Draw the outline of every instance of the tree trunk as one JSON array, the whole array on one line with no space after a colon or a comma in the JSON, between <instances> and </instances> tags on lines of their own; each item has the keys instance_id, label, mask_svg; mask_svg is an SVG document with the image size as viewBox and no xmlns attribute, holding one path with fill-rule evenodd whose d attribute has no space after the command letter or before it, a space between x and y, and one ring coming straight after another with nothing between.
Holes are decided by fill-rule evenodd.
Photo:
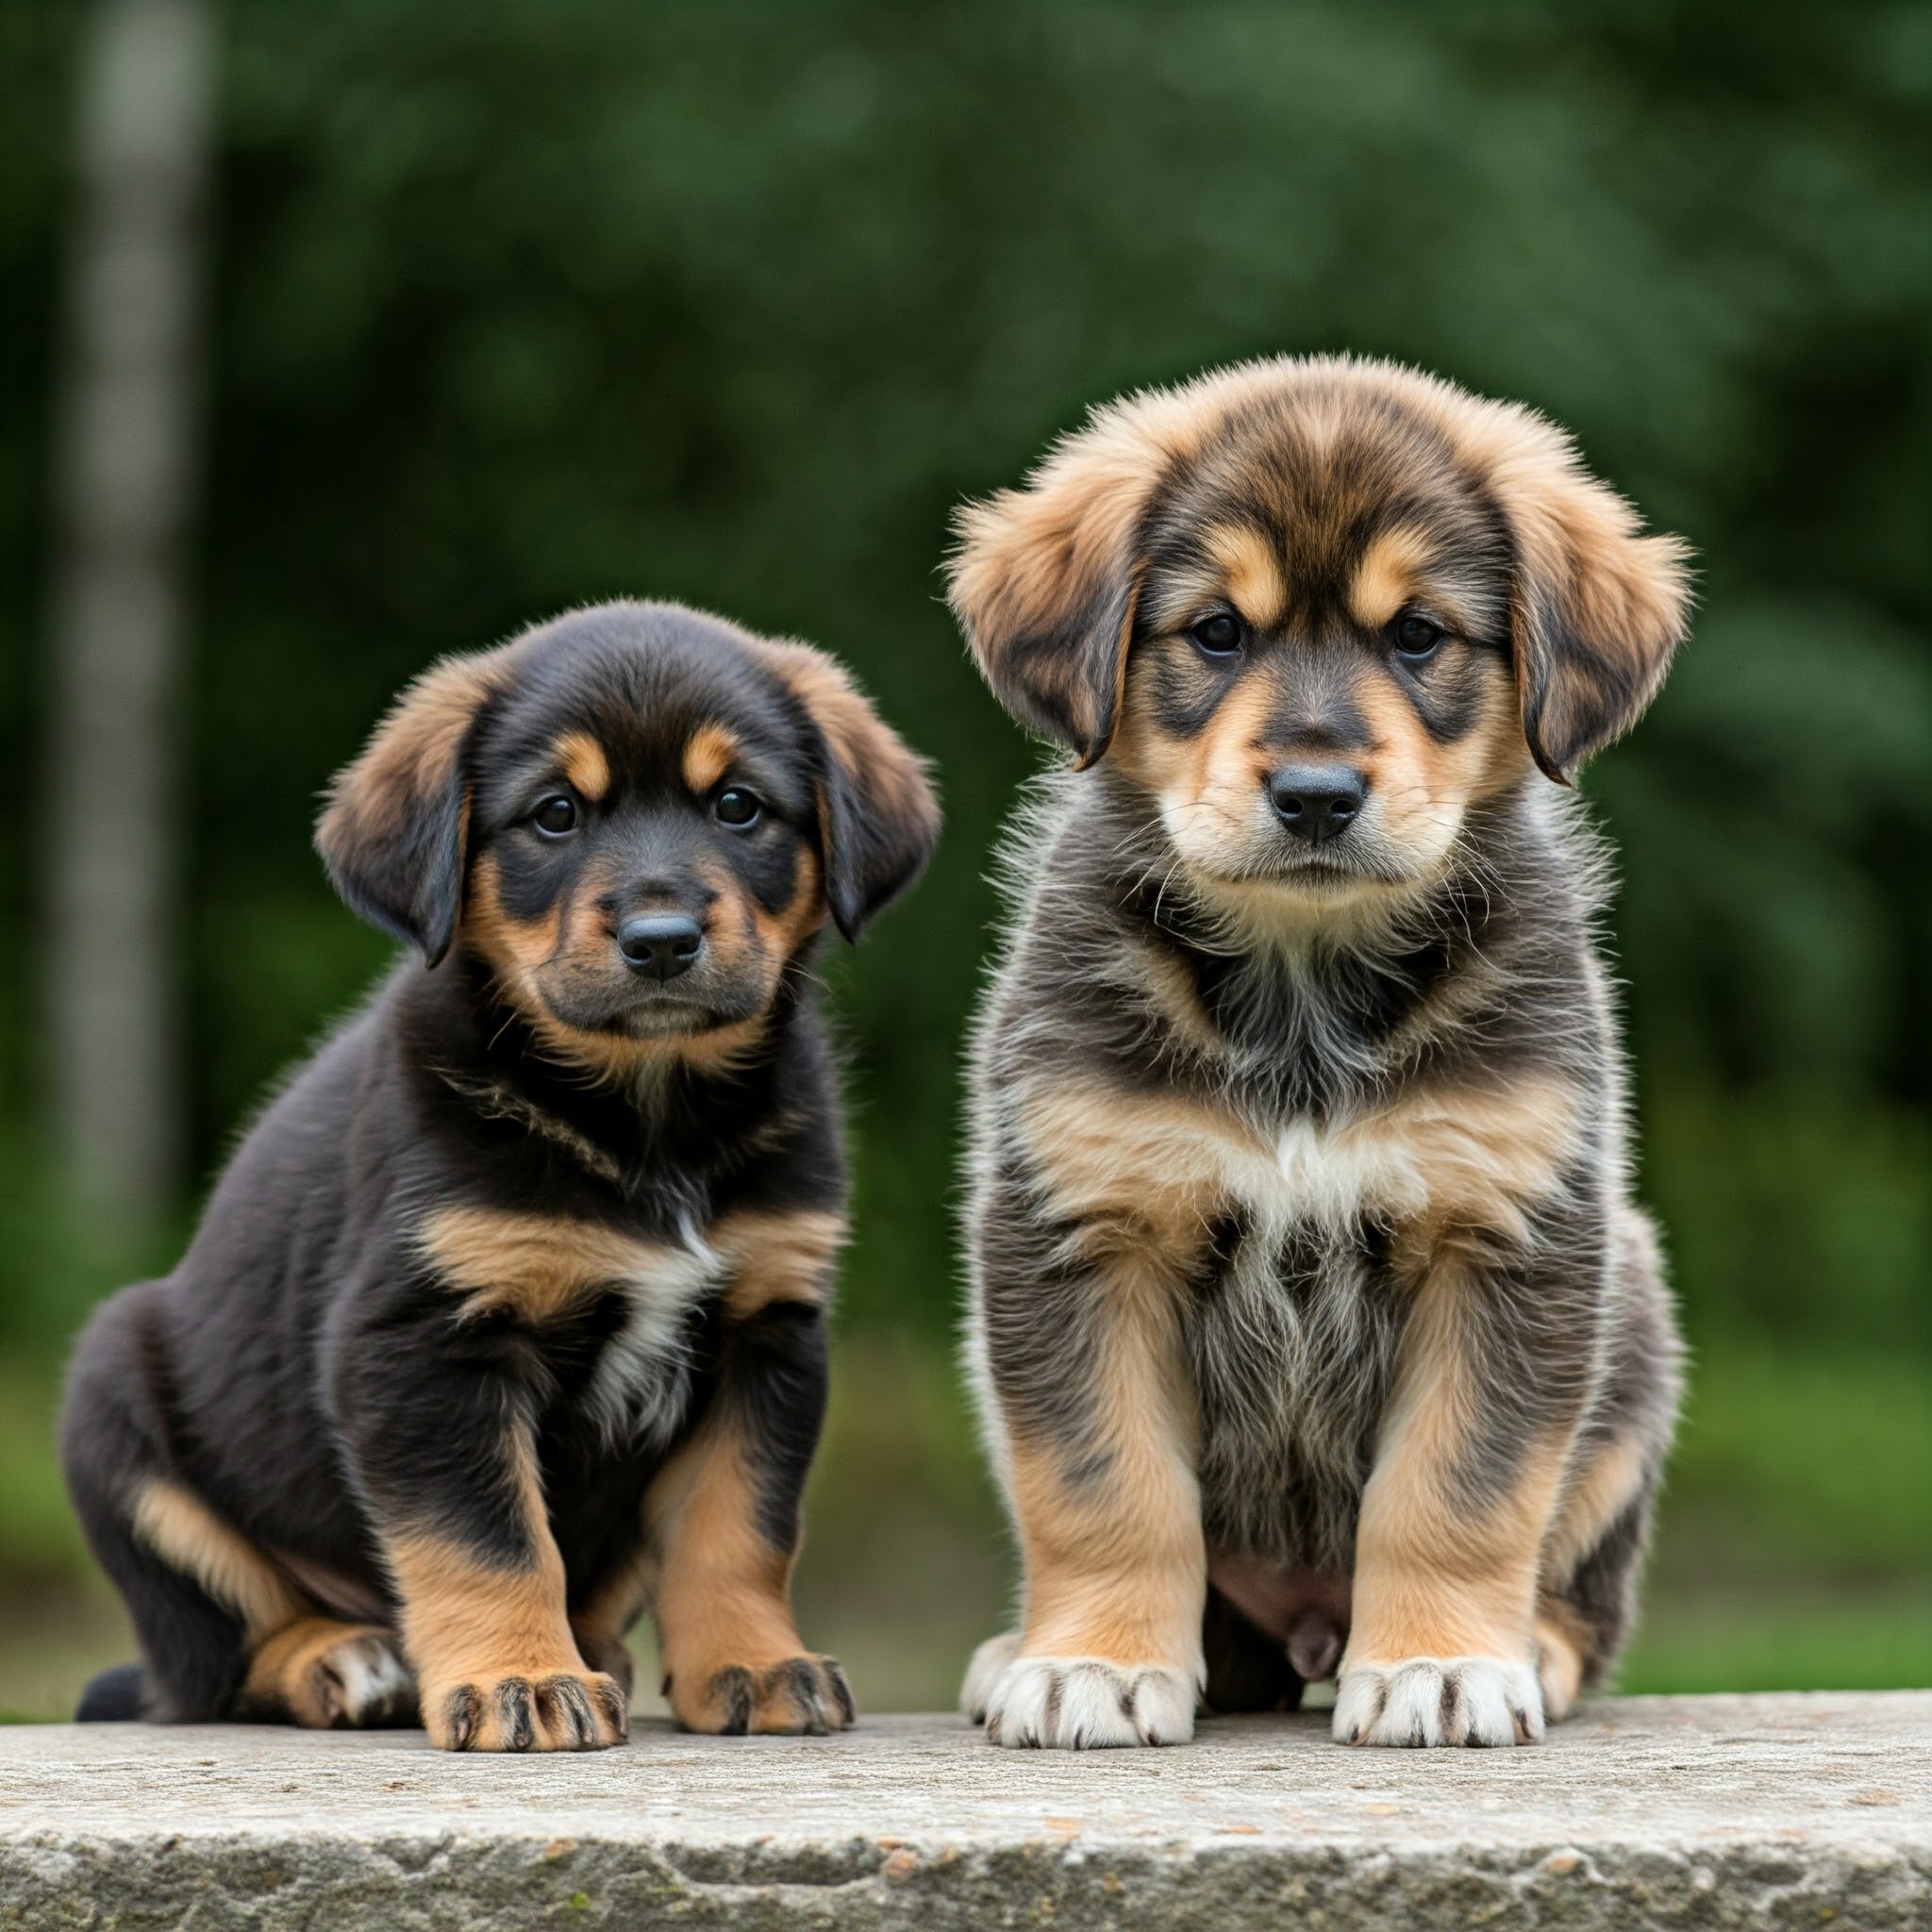
<instances>
[{"instance_id":1,"label":"tree trunk","mask_svg":"<svg viewBox=\"0 0 1932 1932\"><path fill-rule=\"evenodd\" d=\"M204 0L97 0L84 42L78 101L78 192L65 323L62 409L56 444L57 550L51 595L52 708L43 797L50 865L46 963L53 1099L63 1156L88 1201L132 1224L164 1207L179 1182L181 1123L176 945L185 545L195 486L203 266L201 218L210 151L211 26Z\"/></svg>"}]
</instances>

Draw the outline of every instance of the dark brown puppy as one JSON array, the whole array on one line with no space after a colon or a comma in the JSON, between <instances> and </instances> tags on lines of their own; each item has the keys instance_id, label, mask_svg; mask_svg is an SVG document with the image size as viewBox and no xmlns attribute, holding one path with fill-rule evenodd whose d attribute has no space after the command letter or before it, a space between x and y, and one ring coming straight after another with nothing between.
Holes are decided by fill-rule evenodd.
<instances>
[{"instance_id":1,"label":"dark brown puppy","mask_svg":"<svg viewBox=\"0 0 1932 1932\"><path fill-rule=\"evenodd\" d=\"M919 873L938 822L924 771L828 658L672 605L615 604L581 611L425 674L336 784L318 836L333 881L356 910L421 949L288 1085L237 1151L177 1271L111 1299L81 1340L62 1423L64 1467L90 1541L129 1603L144 1661L91 1686L80 1714L188 1721L256 1716L321 1726L413 1721L443 1748L579 1749L623 1739L630 1672L622 1634L646 1606L656 1614L674 1713L700 1731L824 1731L853 1718L839 1666L804 1649L788 1606L802 1488L824 1409L826 1299L845 1218L834 1072L809 994L808 960L827 915L848 938Z\"/></svg>"},{"instance_id":2,"label":"dark brown puppy","mask_svg":"<svg viewBox=\"0 0 1932 1932\"><path fill-rule=\"evenodd\" d=\"M1629 1201L1619 1048L1592 935L1603 868L1566 779L1643 710L1685 626L1683 552L1584 472L1564 435L1533 414L1385 364L1335 359L1259 362L1113 405L1058 447L1025 488L964 512L952 599L989 683L1020 720L1073 750L1017 832L1012 942L985 1009L974 1064L971 1354L1025 1563L1022 1627L976 1656L965 1697L999 1742L1084 1746L1188 1739L1199 1692L1222 1708L1293 1704L1306 1678L1341 1673L1334 1734L1347 1742L1506 1742L1533 1740L1615 1656L1676 1404L1678 1345L1649 1226Z\"/></svg>"}]
</instances>

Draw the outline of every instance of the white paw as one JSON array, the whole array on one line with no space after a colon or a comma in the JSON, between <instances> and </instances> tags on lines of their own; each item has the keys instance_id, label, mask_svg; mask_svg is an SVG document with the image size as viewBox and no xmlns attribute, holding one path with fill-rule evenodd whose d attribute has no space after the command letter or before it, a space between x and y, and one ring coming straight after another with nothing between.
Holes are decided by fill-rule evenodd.
<instances>
[{"instance_id":1,"label":"white paw","mask_svg":"<svg viewBox=\"0 0 1932 1932\"><path fill-rule=\"evenodd\" d=\"M1159 1664L1122 1667L1098 1657L1022 1657L1011 1660L987 1698L986 1722L989 1740L1008 1747L1095 1748L1188 1742L1192 1738L1197 1687L1189 1673Z\"/></svg>"},{"instance_id":2,"label":"white paw","mask_svg":"<svg viewBox=\"0 0 1932 1932\"><path fill-rule=\"evenodd\" d=\"M414 1677L387 1637L371 1635L344 1641L329 1651L322 1661L325 1675L332 1679L328 1699L337 1713L335 1722L356 1727L375 1726L415 1718L416 1687Z\"/></svg>"},{"instance_id":3,"label":"white paw","mask_svg":"<svg viewBox=\"0 0 1932 1932\"><path fill-rule=\"evenodd\" d=\"M996 1686L1014 1657L1021 1641L1019 1632L1007 1632L982 1642L974 1651L964 1678L960 1698L960 1709L975 1724L984 1723Z\"/></svg>"},{"instance_id":4,"label":"white paw","mask_svg":"<svg viewBox=\"0 0 1932 1932\"><path fill-rule=\"evenodd\" d=\"M1480 1657L1447 1658L1417 1657L1391 1664L1345 1663L1339 1685L1331 1725L1337 1742L1399 1746L1449 1744L1496 1746L1541 1741L1544 1734L1543 1702L1535 1673L1527 1662Z\"/></svg>"}]
</instances>

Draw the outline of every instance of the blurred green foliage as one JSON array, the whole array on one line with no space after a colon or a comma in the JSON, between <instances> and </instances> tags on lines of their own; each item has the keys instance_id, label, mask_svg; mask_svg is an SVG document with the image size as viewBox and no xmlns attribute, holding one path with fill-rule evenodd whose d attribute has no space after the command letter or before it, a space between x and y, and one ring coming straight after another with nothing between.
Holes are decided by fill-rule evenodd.
<instances>
[{"instance_id":1,"label":"blurred green foliage","mask_svg":"<svg viewBox=\"0 0 1932 1932\"><path fill-rule=\"evenodd\" d=\"M1889 1413L1924 1418L1932 1253L1932 651L1928 651L1927 112L1932 10L1910 3L1771 8L1732 0L1496 0L1496 4L629 5L627 0L230 0L225 8L207 473L191 692L189 995L196 1166L205 1178L264 1080L358 994L385 950L329 898L307 842L315 793L405 678L438 652L487 641L559 607L621 592L677 596L837 648L942 774L950 828L927 882L831 975L854 1064L860 1230L845 1290L848 1324L944 1338L957 1306L951 1227L959 1039L989 941L988 847L1032 756L963 661L935 575L954 502L1010 481L1095 399L1245 355L1343 347L1399 358L1539 406L1574 427L1590 460L1700 555L1699 629L1649 721L1589 779L1623 857L1612 938L1625 988L1648 1195L1662 1211L1693 1337L1715 1363L1743 1352L1786 1396L1734 1404L1743 1448L1708 1493L1741 1497L1812 1456L1852 1458L1810 1524L1856 1520L1890 1442L1924 1446L1923 1427L1812 1433L1890 1363ZM0 23L0 754L34 770L52 355L77 10L55 0L8 0ZM0 1151L36 1175L33 891L60 808L54 779L0 822ZM102 1272L54 1223L39 1189L0 1228L0 1330L19 1349L65 1332ZM1924 1508L1878 1506L1892 1566L1924 1557Z\"/></svg>"}]
</instances>

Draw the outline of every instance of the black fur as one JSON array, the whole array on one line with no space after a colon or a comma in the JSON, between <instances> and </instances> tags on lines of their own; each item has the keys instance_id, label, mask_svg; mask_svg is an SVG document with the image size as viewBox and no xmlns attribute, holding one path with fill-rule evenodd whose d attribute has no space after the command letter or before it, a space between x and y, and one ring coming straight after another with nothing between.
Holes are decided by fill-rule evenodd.
<instances>
[{"instance_id":1,"label":"black fur","mask_svg":"<svg viewBox=\"0 0 1932 1932\"><path fill-rule=\"evenodd\" d=\"M889 808L873 774L849 770L796 666L850 691L826 661L674 606L625 604L585 610L427 675L339 785L321 834L332 878L354 908L420 947L268 1104L231 1160L176 1271L115 1296L91 1322L74 1358L61 1429L64 1467L89 1541L129 1604L143 1660L95 1680L77 1714L187 1721L231 1718L261 1632L208 1570L169 1556L133 1518L145 1485L187 1493L312 1612L408 1628L391 1558L399 1534L434 1537L485 1569L524 1574L554 1539L574 1619L640 1561L653 1481L723 1408L756 1486L758 1533L789 1552L826 1394L823 1270L741 1321L727 1311L735 1273L705 1261L708 1237L736 1215L821 1217L841 1214L845 1183L834 1065L814 1006L809 964L832 893L852 931L917 874L938 824L916 762L873 720L902 785ZM690 1261L656 1347L624 1353L625 1324L657 1287L594 1281L548 1307L509 1294L480 1307L424 1242L438 1215L467 1207ZM566 1676L497 1708L473 1692L451 1700L448 1743L499 1720L507 1747L531 1742L533 1714L581 1742L601 1689ZM630 973L614 950L614 925L640 908L691 909L708 932L701 965L663 989ZM750 832L724 825L682 775L685 748L708 725L736 745L729 776L763 801ZM556 755L574 736L597 747L609 779L601 796L575 792ZM546 840L531 813L559 791L577 798L578 829ZM545 1511L533 1521L518 1489L519 1444L533 1448ZM610 1629L583 1639L615 1656Z\"/></svg>"}]
</instances>

